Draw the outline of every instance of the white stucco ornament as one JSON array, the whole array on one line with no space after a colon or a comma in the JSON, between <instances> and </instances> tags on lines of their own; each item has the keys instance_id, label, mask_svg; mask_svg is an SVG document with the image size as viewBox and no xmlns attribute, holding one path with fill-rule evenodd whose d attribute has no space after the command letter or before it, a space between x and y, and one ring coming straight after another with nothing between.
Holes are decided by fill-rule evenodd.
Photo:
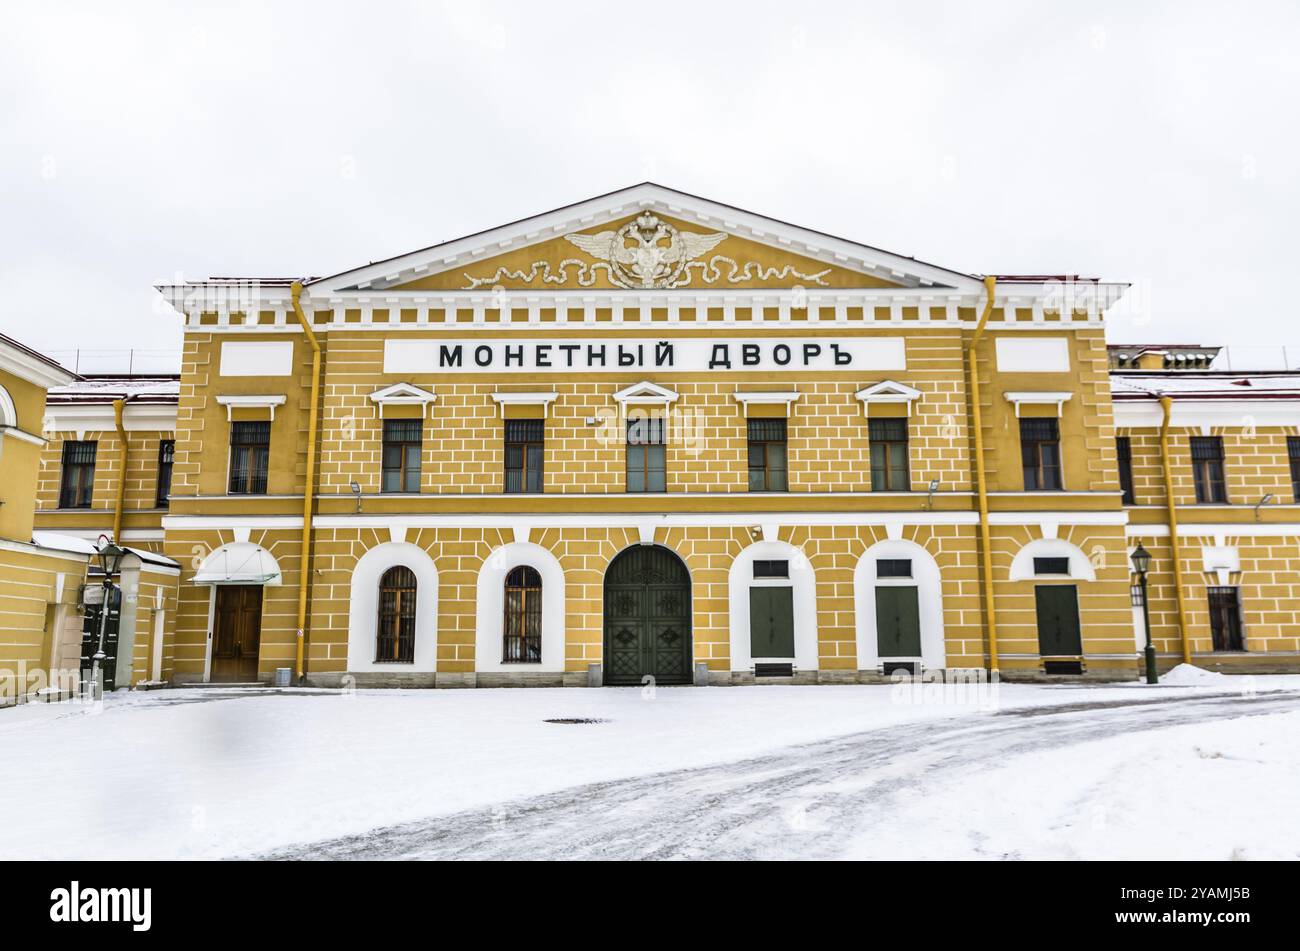
<instances>
[{"instance_id":1,"label":"white stucco ornament","mask_svg":"<svg viewBox=\"0 0 1300 951\"><path fill-rule=\"evenodd\" d=\"M544 284L563 284L569 280L569 267L577 268L575 278L579 286L588 287L595 283L600 271L606 271L610 284L627 289L662 289L689 286L696 271L701 284L710 285L721 282L735 284L753 280L778 280L793 278L821 285L829 269L806 275L789 265L782 267L764 267L752 260L743 265L725 255L714 255L707 260L701 260L729 236L723 232L703 233L682 231L654 214L646 212L619 228L594 234L569 233L564 236L566 240L595 259L595 263L567 257L554 267L548 261L535 261L525 271L501 267L489 276L475 277L466 273L467 289L472 290L508 279L530 284L539 279Z\"/></svg>"},{"instance_id":2,"label":"white stucco ornament","mask_svg":"<svg viewBox=\"0 0 1300 951\"><path fill-rule=\"evenodd\" d=\"M595 235L573 234L564 235L567 240L596 259L609 263L612 282L631 288L662 288L675 286L691 261L708 253L728 236L724 233L700 233L682 232L653 214L645 213L615 231L601 232Z\"/></svg>"}]
</instances>

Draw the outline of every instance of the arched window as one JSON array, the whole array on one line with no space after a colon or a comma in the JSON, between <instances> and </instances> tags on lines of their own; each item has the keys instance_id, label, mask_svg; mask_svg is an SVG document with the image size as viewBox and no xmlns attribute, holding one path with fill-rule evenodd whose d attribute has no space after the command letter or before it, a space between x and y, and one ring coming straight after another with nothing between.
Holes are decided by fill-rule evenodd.
<instances>
[{"instance_id":1,"label":"arched window","mask_svg":"<svg viewBox=\"0 0 1300 951\"><path fill-rule=\"evenodd\" d=\"M528 566L519 566L510 571L505 580L503 663L536 663L541 661L542 593L542 582L538 571Z\"/></svg>"},{"instance_id":2,"label":"arched window","mask_svg":"<svg viewBox=\"0 0 1300 951\"><path fill-rule=\"evenodd\" d=\"M376 663L411 663L414 659L414 652L417 584L415 574L406 566L393 566L384 573L380 581L379 614L376 651Z\"/></svg>"}]
</instances>

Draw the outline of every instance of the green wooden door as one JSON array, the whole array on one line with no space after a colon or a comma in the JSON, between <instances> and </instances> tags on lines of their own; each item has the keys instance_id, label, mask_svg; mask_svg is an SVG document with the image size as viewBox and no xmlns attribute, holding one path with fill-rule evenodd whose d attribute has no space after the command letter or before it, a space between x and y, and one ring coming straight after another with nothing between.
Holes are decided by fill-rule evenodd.
<instances>
[{"instance_id":1,"label":"green wooden door","mask_svg":"<svg viewBox=\"0 0 1300 951\"><path fill-rule=\"evenodd\" d=\"M901 657L919 657L921 653L918 588L914 586L876 586L876 620L879 658Z\"/></svg>"},{"instance_id":2,"label":"green wooden door","mask_svg":"<svg viewBox=\"0 0 1300 951\"><path fill-rule=\"evenodd\" d=\"M792 588L784 586L754 586L749 591L750 608L751 658L795 658L794 643Z\"/></svg>"},{"instance_id":3,"label":"green wooden door","mask_svg":"<svg viewBox=\"0 0 1300 951\"><path fill-rule=\"evenodd\" d=\"M1077 587L1073 585L1039 585L1035 589L1040 656L1079 656L1082 652Z\"/></svg>"},{"instance_id":4,"label":"green wooden door","mask_svg":"<svg viewBox=\"0 0 1300 951\"><path fill-rule=\"evenodd\" d=\"M648 675L659 685L689 684L692 679L692 650L690 580L685 567L672 551L655 546L636 546L623 552L612 561L605 575L604 683L608 685L640 685Z\"/></svg>"}]
</instances>

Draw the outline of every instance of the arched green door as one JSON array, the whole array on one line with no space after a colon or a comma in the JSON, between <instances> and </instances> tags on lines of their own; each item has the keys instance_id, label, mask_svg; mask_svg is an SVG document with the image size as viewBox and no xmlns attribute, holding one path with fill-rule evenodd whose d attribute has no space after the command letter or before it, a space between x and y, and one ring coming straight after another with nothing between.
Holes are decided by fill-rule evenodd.
<instances>
[{"instance_id":1,"label":"arched green door","mask_svg":"<svg viewBox=\"0 0 1300 951\"><path fill-rule=\"evenodd\" d=\"M673 552L658 546L640 545L625 550L610 563L605 576L604 611L604 681L606 685L640 685L648 674L659 685L690 684L692 677L691 596L689 575L683 563Z\"/></svg>"}]
</instances>

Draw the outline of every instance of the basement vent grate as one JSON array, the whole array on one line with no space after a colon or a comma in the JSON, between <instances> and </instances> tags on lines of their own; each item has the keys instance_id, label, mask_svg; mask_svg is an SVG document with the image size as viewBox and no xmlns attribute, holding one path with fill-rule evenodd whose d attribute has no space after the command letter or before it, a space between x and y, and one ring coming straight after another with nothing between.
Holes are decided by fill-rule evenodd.
<instances>
[{"instance_id":1,"label":"basement vent grate","mask_svg":"<svg viewBox=\"0 0 1300 951\"><path fill-rule=\"evenodd\" d=\"M569 717L571 718L555 718L545 719L544 722L552 724L571 725L576 725L597 724L609 722L607 719L599 718Z\"/></svg>"},{"instance_id":2,"label":"basement vent grate","mask_svg":"<svg viewBox=\"0 0 1300 951\"><path fill-rule=\"evenodd\" d=\"M755 665L755 676L759 678L774 677L793 677L793 665L789 663L759 663Z\"/></svg>"},{"instance_id":3,"label":"basement vent grate","mask_svg":"<svg viewBox=\"0 0 1300 951\"><path fill-rule=\"evenodd\" d=\"M883 673L886 676L890 676L896 672L901 671L905 672L914 676L918 673L917 669L918 665L914 662L894 662L886 661L882 663Z\"/></svg>"},{"instance_id":4,"label":"basement vent grate","mask_svg":"<svg viewBox=\"0 0 1300 951\"><path fill-rule=\"evenodd\" d=\"M1045 675L1056 675L1060 676L1073 675L1077 676L1083 674L1083 665L1081 660L1065 660L1051 661L1043 661L1043 667Z\"/></svg>"}]
</instances>

